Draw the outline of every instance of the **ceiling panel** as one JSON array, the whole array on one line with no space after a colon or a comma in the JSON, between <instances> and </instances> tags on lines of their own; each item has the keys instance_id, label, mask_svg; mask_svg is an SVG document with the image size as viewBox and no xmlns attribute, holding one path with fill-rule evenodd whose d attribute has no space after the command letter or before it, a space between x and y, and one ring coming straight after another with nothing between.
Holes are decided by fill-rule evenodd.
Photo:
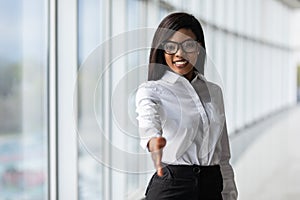
<instances>
[{"instance_id":1,"label":"ceiling panel","mask_svg":"<svg viewBox=\"0 0 300 200\"><path fill-rule=\"evenodd\" d=\"M279 0L282 2L292 8L300 8L300 0Z\"/></svg>"}]
</instances>

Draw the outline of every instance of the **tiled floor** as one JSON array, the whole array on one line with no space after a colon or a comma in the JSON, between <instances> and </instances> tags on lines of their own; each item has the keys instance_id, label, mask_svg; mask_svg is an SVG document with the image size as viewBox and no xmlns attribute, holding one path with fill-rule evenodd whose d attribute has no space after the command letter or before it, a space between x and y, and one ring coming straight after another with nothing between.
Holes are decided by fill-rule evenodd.
<instances>
[{"instance_id":1,"label":"tiled floor","mask_svg":"<svg viewBox=\"0 0 300 200\"><path fill-rule=\"evenodd\" d=\"M236 180L239 193L239 200L300 200L300 106L296 106L283 114L276 117L276 120L266 128L260 132L260 136L256 138L254 142L246 149L233 165L235 172Z\"/></svg>"}]
</instances>

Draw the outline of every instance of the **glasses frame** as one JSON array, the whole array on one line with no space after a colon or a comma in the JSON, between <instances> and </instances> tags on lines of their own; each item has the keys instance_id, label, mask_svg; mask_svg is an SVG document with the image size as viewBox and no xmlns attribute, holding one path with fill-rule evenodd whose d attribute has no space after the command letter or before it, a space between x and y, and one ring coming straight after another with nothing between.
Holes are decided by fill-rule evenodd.
<instances>
[{"instance_id":1,"label":"glasses frame","mask_svg":"<svg viewBox=\"0 0 300 200\"><path fill-rule=\"evenodd\" d=\"M181 47L182 50L186 53L194 53L198 51L200 46L198 45L200 45L198 41L196 40L195 40L190 39L186 40L180 43L172 41L166 41L162 43L161 42L162 49L164 52L165 53L169 55L173 55L177 53L180 47ZM183 45L185 42L189 42L191 41L196 42L197 46L197 49L194 51L188 52L190 51L186 51ZM164 47L167 43L173 43L177 45L177 49L176 50L174 53L170 53L166 51Z\"/></svg>"}]
</instances>

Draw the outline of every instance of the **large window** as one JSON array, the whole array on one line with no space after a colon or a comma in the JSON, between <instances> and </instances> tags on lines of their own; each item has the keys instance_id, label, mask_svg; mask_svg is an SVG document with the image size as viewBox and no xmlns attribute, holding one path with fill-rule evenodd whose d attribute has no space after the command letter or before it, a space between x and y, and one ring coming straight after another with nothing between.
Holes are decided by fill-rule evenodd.
<instances>
[{"instance_id":1,"label":"large window","mask_svg":"<svg viewBox=\"0 0 300 200\"><path fill-rule=\"evenodd\" d=\"M28 1L14 0L8 1L0 1L0 104L0 192L1 199L19 200L22 199L47 199L48 195L48 174L47 126L47 9L47 2L42 0L32 0Z\"/></svg>"},{"instance_id":2,"label":"large window","mask_svg":"<svg viewBox=\"0 0 300 200\"><path fill-rule=\"evenodd\" d=\"M25 199L36 200L50 199L101 200L139 199L143 197L145 189L154 169L149 153L140 147L134 102L134 93L140 83L146 80L149 49L155 28L163 17L174 11L185 11L191 13L200 20L204 28L207 51L207 67L204 72L208 80L218 83L223 89L229 134L234 137L233 133L242 129L293 103L295 99L295 79L289 34L291 9L274 0L264 1L228 0L227 4L214 0L192 0L187 3L183 0L55 0L0 0L0 199L19 200Z\"/></svg>"},{"instance_id":3,"label":"large window","mask_svg":"<svg viewBox=\"0 0 300 200\"><path fill-rule=\"evenodd\" d=\"M79 199L137 199L142 197L150 175L153 171L153 165L147 152L140 147L135 109L135 91L140 83L145 81L147 76L146 67L148 60L150 41L153 35L153 29L144 26L156 26L158 22L167 12L166 8L159 8L160 4L156 2L149 3L137 0L117 1L83 1L78 1L78 57L79 61L78 80L78 116L79 156L78 164L79 168ZM156 13L155 17L148 17L154 12Z\"/></svg>"}]
</instances>

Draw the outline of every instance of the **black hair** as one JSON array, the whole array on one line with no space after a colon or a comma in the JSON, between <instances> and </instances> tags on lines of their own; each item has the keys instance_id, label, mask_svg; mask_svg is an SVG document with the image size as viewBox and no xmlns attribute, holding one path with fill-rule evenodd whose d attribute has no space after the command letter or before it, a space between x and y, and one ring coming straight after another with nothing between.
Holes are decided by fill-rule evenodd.
<instances>
[{"instance_id":1,"label":"black hair","mask_svg":"<svg viewBox=\"0 0 300 200\"><path fill-rule=\"evenodd\" d=\"M157 80L162 77L166 70L170 70L166 63L164 56L164 52L161 47L161 44L171 37L175 32L182 28L189 29L196 35L196 39L201 45L200 52L197 59L197 63L195 65L196 70L202 74L204 74L204 65L206 57L206 50L203 30L201 25L199 21L192 15L187 13L180 12L170 14L163 19L159 25L154 35L152 42L150 53L148 71L148 80Z\"/></svg>"}]
</instances>

